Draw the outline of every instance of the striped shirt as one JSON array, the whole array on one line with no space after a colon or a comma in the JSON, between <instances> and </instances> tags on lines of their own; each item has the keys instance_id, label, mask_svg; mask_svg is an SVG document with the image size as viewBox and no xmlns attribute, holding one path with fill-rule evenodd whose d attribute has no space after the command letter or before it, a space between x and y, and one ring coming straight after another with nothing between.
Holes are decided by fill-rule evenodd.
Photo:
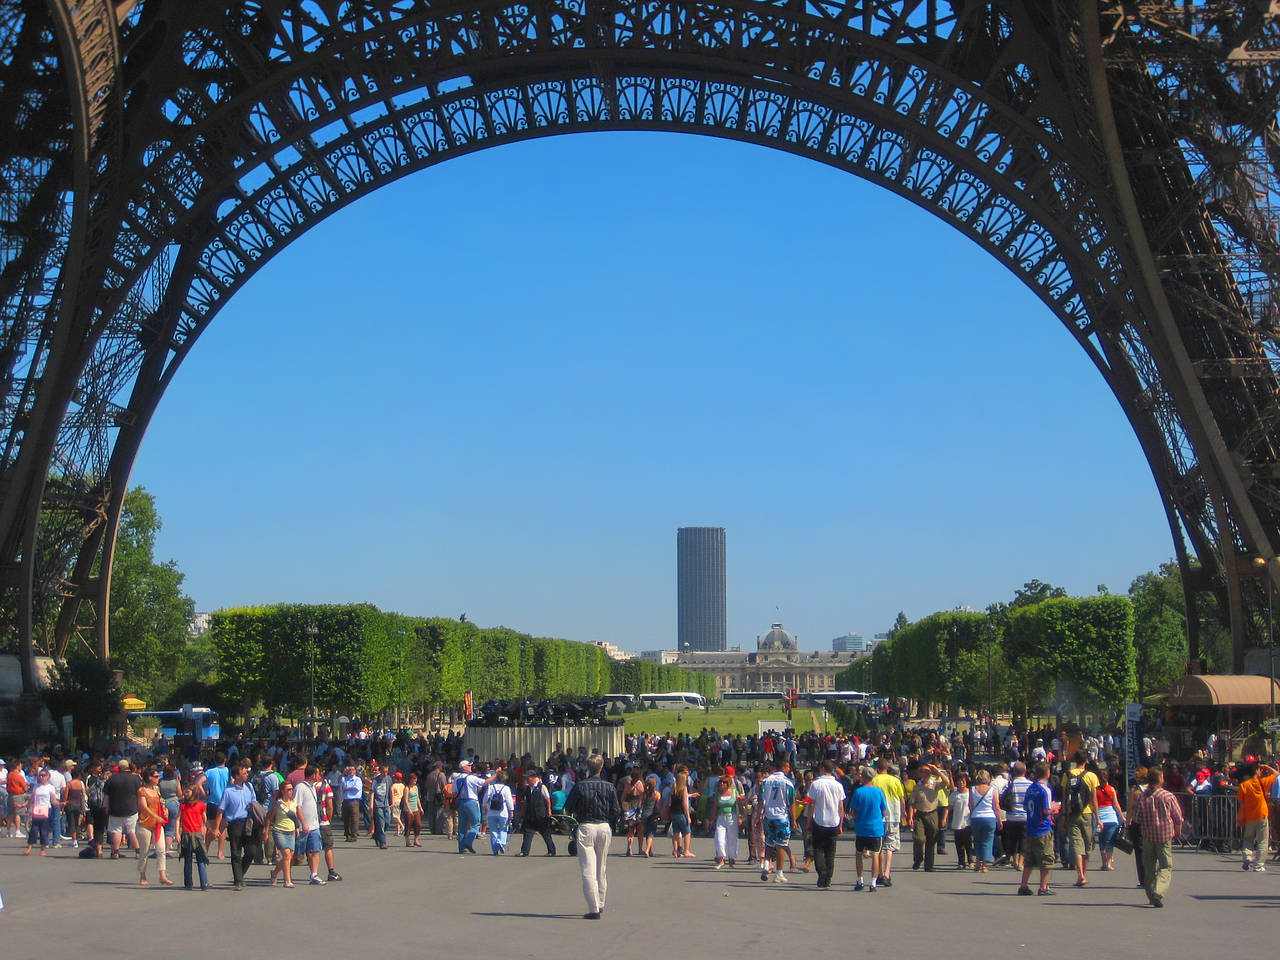
<instances>
[{"instance_id":1,"label":"striped shirt","mask_svg":"<svg viewBox=\"0 0 1280 960\"><path fill-rule=\"evenodd\" d=\"M1183 816L1180 804L1174 795L1161 787L1157 788L1146 794L1138 801L1136 819L1140 825L1143 842L1165 843L1171 841L1180 834L1183 824Z\"/></svg>"}]
</instances>

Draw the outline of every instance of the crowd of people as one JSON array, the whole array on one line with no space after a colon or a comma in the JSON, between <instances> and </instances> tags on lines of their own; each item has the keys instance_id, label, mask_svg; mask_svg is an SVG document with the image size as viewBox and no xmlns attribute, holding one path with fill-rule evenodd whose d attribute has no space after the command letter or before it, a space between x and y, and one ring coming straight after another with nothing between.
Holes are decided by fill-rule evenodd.
<instances>
[{"instance_id":1,"label":"crowd of people","mask_svg":"<svg viewBox=\"0 0 1280 960\"><path fill-rule=\"evenodd\" d=\"M624 754L611 758L560 748L549 757L476 758L457 734L326 737L310 742L237 738L202 763L198 751L173 751L164 739L95 757L38 752L0 764L0 826L40 855L67 844L84 857L134 857L140 883L168 885L170 857L181 860L184 887L209 889L209 862L230 859L232 888L241 891L254 864L270 868L262 882L289 887L340 882L334 854L338 842L420 847L424 833L448 837L466 857L486 838L490 855L530 856L538 839L546 856L557 856L559 839L579 858L589 919L604 912L607 861L614 833L624 836L623 857L670 857L713 860L715 870L751 866L764 882L793 883L798 874L812 873L820 890L833 884L837 838L852 834L856 892L891 889L896 858L908 842L912 870L938 871L951 841L955 869L983 873L1007 866L1018 873L1017 895L1053 896L1052 868L1069 869L1075 887L1089 886L1091 870L1114 871L1117 849L1133 853L1139 883L1153 907L1163 907L1171 879L1173 850L1188 816L1187 798L1199 794L1235 797L1245 870L1265 871L1273 839L1268 826L1280 800L1275 768L1252 757L1235 766L1213 766L1204 755L1183 764L1148 755L1131 779L1122 769L1113 736L1075 737L1050 730L997 733L978 724L963 732L928 727L891 729L865 737L791 732L734 737L703 729L698 735L628 735Z\"/></svg>"}]
</instances>

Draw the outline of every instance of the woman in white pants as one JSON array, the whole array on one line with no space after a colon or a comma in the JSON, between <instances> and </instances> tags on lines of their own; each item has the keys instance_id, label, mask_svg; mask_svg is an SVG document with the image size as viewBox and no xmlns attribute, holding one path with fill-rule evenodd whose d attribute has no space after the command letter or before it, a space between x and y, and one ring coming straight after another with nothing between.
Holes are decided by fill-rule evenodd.
<instances>
[{"instance_id":1,"label":"woman in white pants","mask_svg":"<svg viewBox=\"0 0 1280 960\"><path fill-rule=\"evenodd\" d=\"M143 785L138 791L138 818L135 832L138 842L138 868L140 885L148 885L147 872L150 851L154 848L157 857L160 883L167 886L173 884L166 874L166 846L164 834L164 825L167 818L167 812L158 789L161 773L155 766L144 769Z\"/></svg>"},{"instance_id":2,"label":"woman in white pants","mask_svg":"<svg viewBox=\"0 0 1280 960\"><path fill-rule=\"evenodd\" d=\"M726 861L733 867L736 863L738 852L739 818L739 800L741 793L738 787L733 766L727 766L718 781L716 795L712 798L715 805L715 816L714 839L716 862L715 869L721 869Z\"/></svg>"}]
</instances>

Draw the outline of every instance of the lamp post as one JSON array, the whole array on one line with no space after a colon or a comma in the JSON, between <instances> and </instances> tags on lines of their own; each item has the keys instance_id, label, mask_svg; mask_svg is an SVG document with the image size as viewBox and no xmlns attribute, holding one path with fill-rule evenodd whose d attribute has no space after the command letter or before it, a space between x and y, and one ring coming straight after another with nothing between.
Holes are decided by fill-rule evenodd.
<instances>
[{"instance_id":1,"label":"lamp post","mask_svg":"<svg viewBox=\"0 0 1280 960\"><path fill-rule=\"evenodd\" d=\"M1273 590L1268 566L1271 561L1262 557L1253 558L1254 567L1260 570L1267 593L1268 605L1268 677L1269 681L1271 730L1270 735L1272 758L1276 752L1276 709L1274 652L1275 646L1273 604Z\"/></svg>"},{"instance_id":2,"label":"lamp post","mask_svg":"<svg viewBox=\"0 0 1280 960\"><path fill-rule=\"evenodd\" d=\"M310 665L309 674L310 687L309 710L309 715L313 729L316 720L315 709L315 647L319 629L313 624L308 624L305 629L308 641Z\"/></svg>"}]
</instances>

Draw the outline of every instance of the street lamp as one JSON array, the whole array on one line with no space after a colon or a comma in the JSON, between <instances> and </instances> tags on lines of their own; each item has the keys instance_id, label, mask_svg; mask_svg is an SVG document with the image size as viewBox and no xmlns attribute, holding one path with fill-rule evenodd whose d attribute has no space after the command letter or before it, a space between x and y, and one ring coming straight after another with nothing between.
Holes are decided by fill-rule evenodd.
<instances>
[{"instance_id":1,"label":"street lamp","mask_svg":"<svg viewBox=\"0 0 1280 960\"><path fill-rule=\"evenodd\" d=\"M305 629L308 640L310 663L309 677L310 681L310 700L309 715L313 728L315 724L315 647L319 629L313 624L308 624Z\"/></svg>"},{"instance_id":2,"label":"street lamp","mask_svg":"<svg viewBox=\"0 0 1280 960\"><path fill-rule=\"evenodd\" d=\"M1267 593L1268 605L1268 648L1269 668L1268 672L1270 699L1270 706L1272 755L1275 756L1276 723L1275 673L1274 656L1275 644L1273 607L1273 592L1268 559L1261 557L1256 557L1252 560L1254 567L1261 571ZM1280 558L1271 558L1276 561Z\"/></svg>"}]
</instances>

